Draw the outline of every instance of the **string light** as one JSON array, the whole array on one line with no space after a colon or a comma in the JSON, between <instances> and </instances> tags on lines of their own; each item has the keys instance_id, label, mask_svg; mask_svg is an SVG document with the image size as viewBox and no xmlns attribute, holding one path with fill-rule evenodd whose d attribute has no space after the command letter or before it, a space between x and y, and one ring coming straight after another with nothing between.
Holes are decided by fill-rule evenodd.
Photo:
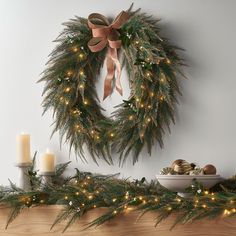
<instances>
[{"instance_id":1,"label":"string light","mask_svg":"<svg viewBox=\"0 0 236 236\"><path fill-rule=\"evenodd\" d=\"M148 109L151 109L152 106L150 105L148 105Z\"/></svg>"},{"instance_id":2,"label":"string light","mask_svg":"<svg viewBox=\"0 0 236 236\"><path fill-rule=\"evenodd\" d=\"M207 195L210 193L208 191L204 191L204 194Z\"/></svg>"},{"instance_id":3,"label":"string light","mask_svg":"<svg viewBox=\"0 0 236 236\"><path fill-rule=\"evenodd\" d=\"M164 96L162 94L160 97L161 102L162 101L164 100Z\"/></svg>"},{"instance_id":4,"label":"string light","mask_svg":"<svg viewBox=\"0 0 236 236\"><path fill-rule=\"evenodd\" d=\"M110 133L110 137L114 137L114 133Z\"/></svg>"},{"instance_id":5,"label":"string light","mask_svg":"<svg viewBox=\"0 0 236 236\"><path fill-rule=\"evenodd\" d=\"M84 75L84 71L82 70L81 69L79 73L82 77Z\"/></svg>"},{"instance_id":6,"label":"string light","mask_svg":"<svg viewBox=\"0 0 236 236\"><path fill-rule=\"evenodd\" d=\"M213 201L216 199L213 197L210 199Z\"/></svg>"},{"instance_id":7,"label":"string light","mask_svg":"<svg viewBox=\"0 0 236 236\"><path fill-rule=\"evenodd\" d=\"M77 125L75 126L76 130L80 132L80 125ZM79 181L75 182L78 183L78 182Z\"/></svg>"},{"instance_id":8,"label":"string light","mask_svg":"<svg viewBox=\"0 0 236 236\"><path fill-rule=\"evenodd\" d=\"M143 197L141 196L140 195L139 200L143 200Z\"/></svg>"},{"instance_id":9,"label":"string light","mask_svg":"<svg viewBox=\"0 0 236 236\"><path fill-rule=\"evenodd\" d=\"M88 101L86 100L85 99L83 103L85 104L83 105L88 105Z\"/></svg>"},{"instance_id":10,"label":"string light","mask_svg":"<svg viewBox=\"0 0 236 236\"><path fill-rule=\"evenodd\" d=\"M172 207L168 207L167 210L170 211L172 210Z\"/></svg>"},{"instance_id":11,"label":"string light","mask_svg":"<svg viewBox=\"0 0 236 236\"><path fill-rule=\"evenodd\" d=\"M79 88L83 89L84 88L84 84L80 84L79 87Z\"/></svg>"},{"instance_id":12,"label":"string light","mask_svg":"<svg viewBox=\"0 0 236 236\"><path fill-rule=\"evenodd\" d=\"M230 213L230 211L226 209L224 211L224 215L229 215Z\"/></svg>"},{"instance_id":13,"label":"string light","mask_svg":"<svg viewBox=\"0 0 236 236\"><path fill-rule=\"evenodd\" d=\"M139 43L139 41L135 41L135 44L138 45Z\"/></svg>"},{"instance_id":14,"label":"string light","mask_svg":"<svg viewBox=\"0 0 236 236\"><path fill-rule=\"evenodd\" d=\"M68 200L68 196L67 195L63 197L65 198L63 199Z\"/></svg>"},{"instance_id":15,"label":"string light","mask_svg":"<svg viewBox=\"0 0 236 236\"><path fill-rule=\"evenodd\" d=\"M166 60L167 64L171 64L171 61L167 58Z\"/></svg>"},{"instance_id":16,"label":"string light","mask_svg":"<svg viewBox=\"0 0 236 236\"><path fill-rule=\"evenodd\" d=\"M74 115L79 114L79 116L82 112L77 109L73 110L72 112Z\"/></svg>"},{"instance_id":17,"label":"string light","mask_svg":"<svg viewBox=\"0 0 236 236\"><path fill-rule=\"evenodd\" d=\"M133 120L134 117L131 115L130 117L129 115L129 120Z\"/></svg>"},{"instance_id":18,"label":"string light","mask_svg":"<svg viewBox=\"0 0 236 236\"><path fill-rule=\"evenodd\" d=\"M141 104L140 107L143 108L144 106L144 104Z\"/></svg>"},{"instance_id":19,"label":"string light","mask_svg":"<svg viewBox=\"0 0 236 236\"><path fill-rule=\"evenodd\" d=\"M78 50L78 48L77 47L73 47L72 50L73 52L77 52Z\"/></svg>"},{"instance_id":20,"label":"string light","mask_svg":"<svg viewBox=\"0 0 236 236\"><path fill-rule=\"evenodd\" d=\"M147 121L148 123L151 122L151 118L147 118Z\"/></svg>"},{"instance_id":21,"label":"string light","mask_svg":"<svg viewBox=\"0 0 236 236\"><path fill-rule=\"evenodd\" d=\"M100 138L100 136L96 136L96 139L99 140Z\"/></svg>"},{"instance_id":22,"label":"string light","mask_svg":"<svg viewBox=\"0 0 236 236\"><path fill-rule=\"evenodd\" d=\"M143 46L140 46L139 49L142 50L143 50Z\"/></svg>"},{"instance_id":23,"label":"string light","mask_svg":"<svg viewBox=\"0 0 236 236\"><path fill-rule=\"evenodd\" d=\"M115 210L114 209L113 214L117 214L117 211Z\"/></svg>"},{"instance_id":24,"label":"string light","mask_svg":"<svg viewBox=\"0 0 236 236\"><path fill-rule=\"evenodd\" d=\"M207 208L206 204L203 204L202 206L203 208Z\"/></svg>"},{"instance_id":25,"label":"string light","mask_svg":"<svg viewBox=\"0 0 236 236\"><path fill-rule=\"evenodd\" d=\"M154 201L157 202L158 202L158 198L155 198Z\"/></svg>"},{"instance_id":26,"label":"string light","mask_svg":"<svg viewBox=\"0 0 236 236\"><path fill-rule=\"evenodd\" d=\"M149 73L148 71L146 74L147 77L150 77L151 75L150 71Z\"/></svg>"},{"instance_id":27,"label":"string light","mask_svg":"<svg viewBox=\"0 0 236 236\"><path fill-rule=\"evenodd\" d=\"M80 53L79 56L80 59L83 59L84 58L84 54L82 53Z\"/></svg>"},{"instance_id":28,"label":"string light","mask_svg":"<svg viewBox=\"0 0 236 236\"><path fill-rule=\"evenodd\" d=\"M141 100L138 98L136 98L136 102L139 102Z\"/></svg>"},{"instance_id":29,"label":"string light","mask_svg":"<svg viewBox=\"0 0 236 236\"><path fill-rule=\"evenodd\" d=\"M90 194L88 197L89 200L92 200L93 198L92 194L91 196Z\"/></svg>"},{"instance_id":30,"label":"string light","mask_svg":"<svg viewBox=\"0 0 236 236\"><path fill-rule=\"evenodd\" d=\"M71 71L67 71L67 76L69 76L69 77L73 75L73 72Z\"/></svg>"},{"instance_id":31,"label":"string light","mask_svg":"<svg viewBox=\"0 0 236 236\"><path fill-rule=\"evenodd\" d=\"M79 192L76 192L77 197L79 194Z\"/></svg>"},{"instance_id":32,"label":"string light","mask_svg":"<svg viewBox=\"0 0 236 236\"><path fill-rule=\"evenodd\" d=\"M116 202L117 200L118 199L114 198L113 197L112 202Z\"/></svg>"},{"instance_id":33,"label":"string light","mask_svg":"<svg viewBox=\"0 0 236 236\"><path fill-rule=\"evenodd\" d=\"M179 198L176 199L177 202L181 202L181 199Z\"/></svg>"},{"instance_id":34,"label":"string light","mask_svg":"<svg viewBox=\"0 0 236 236\"><path fill-rule=\"evenodd\" d=\"M154 95L154 93L152 91L150 94L150 97L153 97Z\"/></svg>"},{"instance_id":35,"label":"string light","mask_svg":"<svg viewBox=\"0 0 236 236\"><path fill-rule=\"evenodd\" d=\"M69 103L69 101L67 100L65 100L65 104L68 105Z\"/></svg>"},{"instance_id":36,"label":"string light","mask_svg":"<svg viewBox=\"0 0 236 236\"><path fill-rule=\"evenodd\" d=\"M69 87L68 86L65 90L65 92L70 92L71 88Z\"/></svg>"},{"instance_id":37,"label":"string light","mask_svg":"<svg viewBox=\"0 0 236 236\"><path fill-rule=\"evenodd\" d=\"M98 206L94 205L93 204L93 208L96 208Z\"/></svg>"},{"instance_id":38,"label":"string light","mask_svg":"<svg viewBox=\"0 0 236 236\"><path fill-rule=\"evenodd\" d=\"M161 83L164 83L165 81L164 77L163 79L162 77L160 80Z\"/></svg>"}]
</instances>

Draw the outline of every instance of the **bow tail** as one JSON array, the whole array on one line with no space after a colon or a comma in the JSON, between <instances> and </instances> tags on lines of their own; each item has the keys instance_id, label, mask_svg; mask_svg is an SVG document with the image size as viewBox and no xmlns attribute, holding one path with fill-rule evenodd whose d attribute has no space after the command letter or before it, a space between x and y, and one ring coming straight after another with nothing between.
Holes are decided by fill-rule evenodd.
<instances>
[{"instance_id":1,"label":"bow tail","mask_svg":"<svg viewBox=\"0 0 236 236\"><path fill-rule=\"evenodd\" d=\"M108 50L106 59L107 69L107 73L104 84L104 93L103 100L105 100L112 92L112 82L114 78L115 72L115 65L111 57L111 55Z\"/></svg>"},{"instance_id":2,"label":"bow tail","mask_svg":"<svg viewBox=\"0 0 236 236\"><path fill-rule=\"evenodd\" d=\"M123 90L121 84L121 79L120 81L121 75L121 65L119 61L117 53L117 49L115 48L109 48L111 57L116 67L117 76L116 77L116 82L115 87L116 85L116 89L122 97L123 94Z\"/></svg>"},{"instance_id":3,"label":"bow tail","mask_svg":"<svg viewBox=\"0 0 236 236\"><path fill-rule=\"evenodd\" d=\"M104 100L111 94L113 89L112 82L115 76L115 69L117 73L117 76L115 84L116 90L120 93L118 94L123 95L123 92L120 79L121 75L121 65L118 59L117 50L116 48L110 48L109 46L106 60L107 68L107 75L105 79L104 86L104 95L103 100Z\"/></svg>"}]
</instances>

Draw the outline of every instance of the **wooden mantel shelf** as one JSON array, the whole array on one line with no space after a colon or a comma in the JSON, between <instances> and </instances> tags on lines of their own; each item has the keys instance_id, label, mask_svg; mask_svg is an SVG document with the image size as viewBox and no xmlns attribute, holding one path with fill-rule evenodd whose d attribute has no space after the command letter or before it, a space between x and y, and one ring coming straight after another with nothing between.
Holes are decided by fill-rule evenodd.
<instances>
[{"instance_id":1,"label":"wooden mantel shelf","mask_svg":"<svg viewBox=\"0 0 236 236\"><path fill-rule=\"evenodd\" d=\"M3 236L47 236L56 236L60 235L69 236L122 236L157 236L155 235L164 236L223 236L236 235L236 218L224 218L211 221L209 220L203 220L185 225L179 225L171 231L169 230L174 220L173 216L163 222L155 228L154 226L155 222L155 213L148 213L141 218L137 223L136 220L139 212L132 212L116 218L98 227L84 230L84 225L103 213L107 209L96 209L88 213L72 226L63 234L61 233L65 224L62 223L58 225L50 231L51 226L62 206L42 206L29 209L30 210L24 210L9 227L6 231L5 229L5 225L9 211L9 209L5 208L0 208L0 235Z\"/></svg>"}]
</instances>

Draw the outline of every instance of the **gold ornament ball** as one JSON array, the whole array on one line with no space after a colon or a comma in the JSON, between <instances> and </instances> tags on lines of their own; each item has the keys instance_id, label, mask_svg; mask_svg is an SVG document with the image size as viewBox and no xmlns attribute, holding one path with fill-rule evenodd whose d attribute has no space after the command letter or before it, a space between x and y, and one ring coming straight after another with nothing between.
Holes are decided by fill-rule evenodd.
<instances>
[{"instance_id":1,"label":"gold ornament ball","mask_svg":"<svg viewBox=\"0 0 236 236\"><path fill-rule=\"evenodd\" d=\"M178 159L176 160L172 163L171 168L172 168L174 172L176 172L181 175L182 174L189 174L189 173L192 169L191 164L186 161L182 159Z\"/></svg>"},{"instance_id":2,"label":"gold ornament ball","mask_svg":"<svg viewBox=\"0 0 236 236\"><path fill-rule=\"evenodd\" d=\"M170 167L166 167L164 168L160 171L160 175L174 175L175 173L175 171Z\"/></svg>"},{"instance_id":3,"label":"gold ornament ball","mask_svg":"<svg viewBox=\"0 0 236 236\"><path fill-rule=\"evenodd\" d=\"M215 166L210 164L206 165L203 169L203 173L206 175L215 175L217 171Z\"/></svg>"}]
</instances>

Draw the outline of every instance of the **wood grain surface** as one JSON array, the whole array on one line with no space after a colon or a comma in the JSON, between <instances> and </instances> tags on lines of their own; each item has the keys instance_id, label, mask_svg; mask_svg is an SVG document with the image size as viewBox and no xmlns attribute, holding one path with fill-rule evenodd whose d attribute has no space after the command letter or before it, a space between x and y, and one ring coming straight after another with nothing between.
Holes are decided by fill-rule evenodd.
<instances>
[{"instance_id":1,"label":"wood grain surface","mask_svg":"<svg viewBox=\"0 0 236 236\"><path fill-rule=\"evenodd\" d=\"M155 213L148 213L142 217L139 221L136 221L138 214L137 212L133 212L120 216L101 226L94 228L83 230L86 224L106 211L106 209L96 209L82 217L82 219L77 222L62 235L62 231L64 226L63 222L50 231L50 227L59 211L61 210L62 206L43 206L29 209L30 210L24 210L21 215L17 217L15 221L11 224L7 230L5 230L5 225L9 211L9 209L5 208L0 208L0 236L27 236L29 235L36 236L40 235L45 236L56 236L60 235L69 236L134 236L192 236L227 236L236 235L236 218L221 218L213 221L203 220L185 225L178 225L171 231L169 230L174 221L174 217L171 217L160 224L156 228L154 227L155 221Z\"/></svg>"}]
</instances>

